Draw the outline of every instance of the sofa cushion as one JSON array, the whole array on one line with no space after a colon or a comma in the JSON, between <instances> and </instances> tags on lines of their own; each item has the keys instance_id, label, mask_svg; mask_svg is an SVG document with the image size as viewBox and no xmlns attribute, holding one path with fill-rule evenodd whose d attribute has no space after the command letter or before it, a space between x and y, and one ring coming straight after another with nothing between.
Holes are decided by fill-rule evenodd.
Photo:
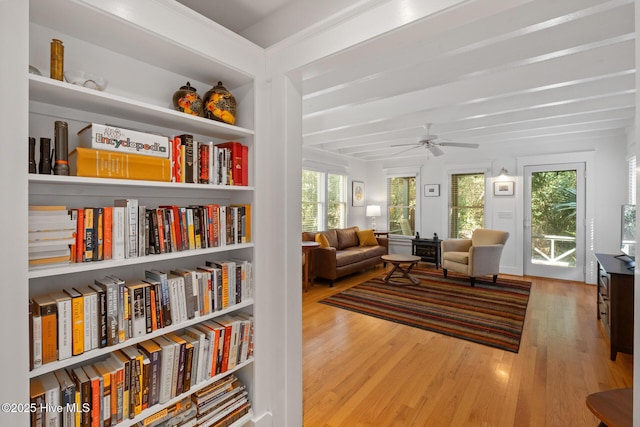
<instances>
[{"instance_id":1,"label":"sofa cushion","mask_svg":"<svg viewBox=\"0 0 640 427\"><path fill-rule=\"evenodd\" d=\"M325 236L327 239L330 247L338 248L339 244L337 233L336 229L329 229L331 230L322 231L317 233L317 234L321 234Z\"/></svg>"},{"instance_id":2,"label":"sofa cushion","mask_svg":"<svg viewBox=\"0 0 640 427\"><path fill-rule=\"evenodd\" d=\"M357 231L357 235L359 240L359 245L362 246L374 246L378 245L378 242L376 238L372 229L367 229L369 230L363 230Z\"/></svg>"},{"instance_id":3,"label":"sofa cushion","mask_svg":"<svg viewBox=\"0 0 640 427\"><path fill-rule=\"evenodd\" d=\"M359 242L357 232L360 229L356 226L336 230L337 234L338 245L335 247L340 250L355 246L359 246Z\"/></svg>"},{"instance_id":4,"label":"sofa cushion","mask_svg":"<svg viewBox=\"0 0 640 427\"><path fill-rule=\"evenodd\" d=\"M328 247L330 246L329 242L327 238L324 234L320 233L317 233L315 237L315 241L320 244L320 247Z\"/></svg>"},{"instance_id":5,"label":"sofa cushion","mask_svg":"<svg viewBox=\"0 0 640 427\"><path fill-rule=\"evenodd\" d=\"M302 232L302 241L315 241L315 238L317 233L315 232Z\"/></svg>"},{"instance_id":6,"label":"sofa cushion","mask_svg":"<svg viewBox=\"0 0 640 427\"><path fill-rule=\"evenodd\" d=\"M336 267L340 267L366 260L386 254L386 248L379 246L357 246L353 247L350 247L346 249L336 251Z\"/></svg>"}]
</instances>

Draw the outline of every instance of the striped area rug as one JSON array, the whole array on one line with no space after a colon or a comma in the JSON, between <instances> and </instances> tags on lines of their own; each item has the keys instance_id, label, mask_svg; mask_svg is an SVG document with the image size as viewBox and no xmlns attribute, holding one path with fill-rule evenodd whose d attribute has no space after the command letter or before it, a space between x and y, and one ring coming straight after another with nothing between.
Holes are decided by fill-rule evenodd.
<instances>
[{"instance_id":1,"label":"striped area rug","mask_svg":"<svg viewBox=\"0 0 640 427\"><path fill-rule=\"evenodd\" d=\"M449 273L447 279L443 278L442 272L430 271L417 268L411 271L412 276L420 279L420 285L388 286L383 281L383 275L319 301L321 303L466 340L517 353L519 348L525 315L531 287L531 282L498 278L498 282L494 284L490 279L476 279L475 287L470 287L468 278Z\"/></svg>"}]
</instances>

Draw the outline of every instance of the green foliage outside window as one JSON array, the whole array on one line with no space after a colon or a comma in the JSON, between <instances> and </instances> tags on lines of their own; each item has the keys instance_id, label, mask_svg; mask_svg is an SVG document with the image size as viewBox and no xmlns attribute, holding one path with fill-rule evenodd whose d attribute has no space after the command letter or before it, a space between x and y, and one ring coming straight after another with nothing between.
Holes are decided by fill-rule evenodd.
<instances>
[{"instance_id":1,"label":"green foliage outside window","mask_svg":"<svg viewBox=\"0 0 640 427\"><path fill-rule=\"evenodd\" d=\"M307 231L312 232L325 229L325 221L324 216L326 211L326 228L343 228L346 226L347 206L347 177L343 175L327 174L321 172L306 170L302 170L302 197L301 211L302 231Z\"/></svg>"}]
</instances>

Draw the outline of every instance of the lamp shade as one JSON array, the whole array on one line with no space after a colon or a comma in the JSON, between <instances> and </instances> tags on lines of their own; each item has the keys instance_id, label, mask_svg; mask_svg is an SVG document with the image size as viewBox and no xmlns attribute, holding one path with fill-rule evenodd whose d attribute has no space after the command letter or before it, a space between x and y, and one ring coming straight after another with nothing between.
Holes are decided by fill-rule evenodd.
<instances>
[{"instance_id":1,"label":"lamp shade","mask_svg":"<svg viewBox=\"0 0 640 427\"><path fill-rule=\"evenodd\" d=\"M380 205L367 205L366 208L366 216L369 217L376 217L381 216L381 209Z\"/></svg>"}]
</instances>

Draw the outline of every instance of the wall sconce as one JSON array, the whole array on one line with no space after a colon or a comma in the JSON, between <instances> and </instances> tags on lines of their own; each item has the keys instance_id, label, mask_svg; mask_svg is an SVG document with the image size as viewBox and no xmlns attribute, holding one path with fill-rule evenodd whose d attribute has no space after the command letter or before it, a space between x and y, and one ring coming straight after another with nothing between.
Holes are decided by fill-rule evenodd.
<instances>
[{"instance_id":1,"label":"wall sconce","mask_svg":"<svg viewBox=\"0 0 640 427\"><path fill-rule=\"evenodd\" d=\"M366 211L365 215L372 218L372 229L375 230L376 226L375 218L378 216L381 216L381 209L380 205L367 205L366 207Z\"/></svg>"},{"instance_id":2,"label":"wall sconce","mask_svg":"<svg viewBox=\"0 0 640 427\"><path fill-rule=\"evenodd\" d=\"M502 167L502 168L499 173L499 176L502 177L508 176L509 173L507 169L506 171L506 168Z\"/></svg>"}]
</instances>

